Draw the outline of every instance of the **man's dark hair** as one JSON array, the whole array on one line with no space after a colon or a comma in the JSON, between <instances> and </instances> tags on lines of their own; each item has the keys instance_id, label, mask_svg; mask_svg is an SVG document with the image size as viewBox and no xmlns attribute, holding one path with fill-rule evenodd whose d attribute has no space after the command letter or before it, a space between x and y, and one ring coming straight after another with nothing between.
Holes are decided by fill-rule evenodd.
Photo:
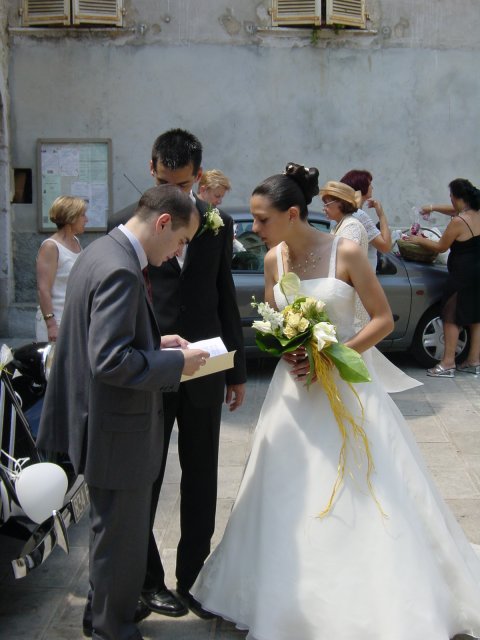
<instances>
[{"instance_id":1,"label":"man's dark hair","mask_svg":"<svg viewBox=\"0 0 480 640\"><path fill-rule=\"evenodd\" d=\"M177 128L178 129L172 129L162 134L155 140L152 150L152 162L155 170L159 161L168 169L173 170L184 167L192 163L193 167L193 173L197 174L200 168L202 160L202 146L198 138L191 133L185 130Z\"/></svg>"},{"instance_id":2,"label":"man's dark hair","mask_svg":"<svg viewBox=\"0 0 480 640\"><path fill-rule=\"evenodd\" d=\"M171 185L159 185L147 190L142 196L133 215L145 221L162 213L169 213L172 218L172 229L175 230L181 227L188 226L192 215L200 216L197 210L189 196L180 190L177 186Z\"/></svg>"}]
</instances>

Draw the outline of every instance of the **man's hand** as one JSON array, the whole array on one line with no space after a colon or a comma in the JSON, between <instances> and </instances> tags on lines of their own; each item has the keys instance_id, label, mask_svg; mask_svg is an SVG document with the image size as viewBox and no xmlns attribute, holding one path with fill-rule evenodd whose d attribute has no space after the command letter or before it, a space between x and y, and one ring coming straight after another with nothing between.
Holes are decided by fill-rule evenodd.
<instances>
[{"instance_id":1,"label":"man's hand","mask_svg":"<svg viewBox=\"0 0 480 640\"><path fill-rule=\"evenodd\" d=\"M229 406L229 410L233 411L242 405L245 395L246 390L246 386L243 382L242 384L231 385L227 385L226 395L225 399L225 403Z\"/></svg>"},{"instance_id":2,"label":"man's hand","mask_svg":"<svg viewBox=\"0 0 480 640\"><path fill-rule=\"evenodd\" d=\"M174 348L178 347L182 349L187 349L189 343L187 340L176 334L171 335L166 335L161 337L161 348Z\"/></svg>"},{"instance_id":3,"label":"man's hand","mask_svg":"<svg viewBox=\"0 0 480 640\"><path fill-rule=\"evenodd\" d=\"M201 366L205 365L206 361L211 355L206 351L198 349L190 349L181 349L184 356L184 363L183 374L188 375L193 375Z\"/></svg>"}]
</instances>

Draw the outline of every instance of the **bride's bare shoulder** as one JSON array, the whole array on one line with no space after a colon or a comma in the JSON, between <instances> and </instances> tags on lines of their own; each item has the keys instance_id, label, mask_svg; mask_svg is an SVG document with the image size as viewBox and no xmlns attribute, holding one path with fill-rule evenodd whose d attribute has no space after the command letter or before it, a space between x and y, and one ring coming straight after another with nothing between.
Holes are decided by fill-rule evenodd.
<instances>
[{"instance_id":1,"label":"bride's bare shoulder","mask_svg":"<svg viewBox=\"0 0 480 640\"><path fill-rule=\"evenodd\" d=\"M339 238L338 247L337 251L340 256L347 259L355 258L365 253L363 248L357 243L347 238Z\"/></svg>"},{"instance_id":2,"label":"bride's bare shoulder","mask_svg":"<svg viewBox=\"0 0 480 640\"><path fill-rule=\"evenodd\" d=\"M277 263L278 251L283 250L283 246L278 247L280 246L276 245L278 246L273 247L267 251L265 255L264 260L265 267L278 264Z\"/></svg>"}]
</instances>

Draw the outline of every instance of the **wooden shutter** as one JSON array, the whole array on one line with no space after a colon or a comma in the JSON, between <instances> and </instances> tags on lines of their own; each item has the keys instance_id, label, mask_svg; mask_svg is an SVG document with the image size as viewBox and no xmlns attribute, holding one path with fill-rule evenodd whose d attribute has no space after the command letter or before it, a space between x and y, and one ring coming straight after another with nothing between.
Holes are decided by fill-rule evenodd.
<instances>
[{"instance_id":1,"label":"wooden shutter","mask_svg":"<svg viewBox=\"0 0 480 640\"><path fill-rule=\"evenodd\" d=\"M23 26L66 25L70 25L70 0L23 0Z\"/></svg>"},{"instance_id":2,"label":"wooden shutter","mask_svg":"<svg viewBox=\"0 0 480 640\"><path fill-rule=\"evenodd\" d=\"M321 24L321 0L273 0L272 13L272 26L317 25Z\"/></svg>"},{"instance_id":3,"label":"wooden shutter","mask_svg":"<svg viewBox=\"0 0 480 640\"><path fill-rule=\"evenodd\" d=\"M365 7L365 0L326 0L326 24L335 24L365 28L366 24Z\"/></svg>"},{"instance_id":4,"label":"wooden shutter","mask_svg":"<svg viewBox=\"0 0 480 640\"><path fill-rule=\"evenodd\" d=\"M123 0L72 0L73 8L73 24L77 25L84 24L101 24L115 26L122 26L123 14Z\"/></svg>"}]
</instances>

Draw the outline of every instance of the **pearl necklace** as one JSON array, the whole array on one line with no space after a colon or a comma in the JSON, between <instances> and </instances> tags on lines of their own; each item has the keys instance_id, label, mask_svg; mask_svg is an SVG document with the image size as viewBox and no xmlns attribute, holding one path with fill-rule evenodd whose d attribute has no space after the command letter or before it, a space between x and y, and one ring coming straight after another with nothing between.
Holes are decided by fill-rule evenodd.
<instances>
[{"instance_id":1,"label":"pearl necklace","mask_svg":"<svg viewBox=\"0 0 480 640\"><path fill-rule=\"evenodd\" d=\"M287 258L289 266L289 271L300 272L306 274L308 270L314 269L321 260L323 256L316 256L313 252L309 252L305 258L295 262L291 259L290 252L287 246Z\"/></svg>"}]
</instances>

